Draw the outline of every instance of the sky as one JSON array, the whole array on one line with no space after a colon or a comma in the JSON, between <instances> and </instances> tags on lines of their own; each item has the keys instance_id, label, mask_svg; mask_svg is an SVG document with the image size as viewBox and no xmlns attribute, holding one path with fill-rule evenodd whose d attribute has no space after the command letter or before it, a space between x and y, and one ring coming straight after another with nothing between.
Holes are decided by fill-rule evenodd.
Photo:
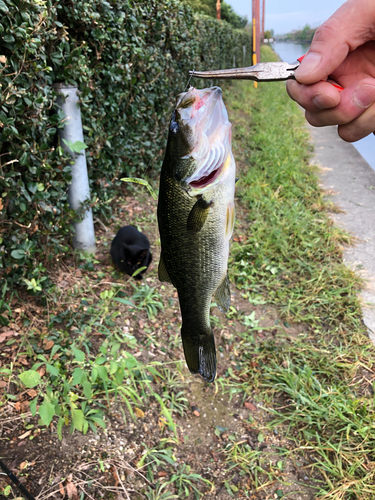
<instances>
[{"instance_id":1,"label":"sky","mask_svg":"<svg viewBox=\"0 0 375 500\"><path fill-rule=\"evenodd\" d=\"M307 23L312 27L317 27L332 15L332 13L346 1L342 0L265 0L265 30L274 29L275 34L284 34L296 29L302 29ZM252 0L226 0L234 9L239 15L246 15L251 20Z\"/></svg>"}]
</instances>

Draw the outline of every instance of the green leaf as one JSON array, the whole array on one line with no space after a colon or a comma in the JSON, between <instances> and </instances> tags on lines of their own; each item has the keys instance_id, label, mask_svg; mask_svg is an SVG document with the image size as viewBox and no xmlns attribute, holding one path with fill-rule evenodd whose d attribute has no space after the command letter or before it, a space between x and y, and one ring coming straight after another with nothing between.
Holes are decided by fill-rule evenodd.
<instances>
[{"instance_id":1,"label":"green leaf","mask_svg":"<svg viewBox=\"0 0 375 500\"><path fill-rule=\"evenodd\" d=\"M80 431L84 430L83 429L84 417L82 410L74 409L72 409L72 416L73 424L74 428Z\"/></svg>"},{"instance_id":2,"label":"green leaf","mask_svg":"<svg viewBox=\"0 0 375 500\"><path fill-rule=\"evenodd\" d=\"M78 348L73 347L72 350L74 354L77 361L82 362L85 360L85 354L82 350L76 349Z\"/></svg>"},{"instance_id":3,"label":"green leaf","mask_svg":"<svg viewBox=\"0 0 375 500\"><path fill-rule=\"evenodd\" d=\"M59 371L56 367L52 365L47 363L46 366L47 371L52 375L54 376L58 376L60 372Z\"/></svg>"},{"instance_id":4,"label":"green leaf","mask_svg":"<svg viewBox=\"0 0 375 500\"><path fill-rule=\"evenodd\" d=\"M15 41L15 38L11 35L5 35L3 38L3 40L7 43L11 43Z\"/></svg>"},{"instance_id":5,"label":"green leaf","mask_svg":"<svg viewBox=\"0 0 375 500\"><path fill-rule=\"evenodd\" d=\"M51 403L48 401L44 400L44 401L40 407L38 412L41 419L44 425L49 426L55 413L55 406Z\"/></svg>"},{"instance_id":6,"label":"green leaf","mask_svg":"<svg viewBox=\"0 0 375 500\"><path fill-rule=\"evenodd\" d=\"M73 150L76 152L80 152L82 150L86 149L88 147L84 142L80 141L76 141L73 145Z\"/></svg>"},{"instance_id":7,"label":"green leaf","mask_svg":"<svg viewBox=\"0 0 375 500\"><path fill-rule=\"evenodd\" d=\"M81 384L86 380L86 374L84 370L82 368L78 367L76 368L75 368L73 372L72 385L76 385Z\"/></svg>"},{"instance_id":8,"label":"green leaf","mask_svg":"<svg viewBox=\"0 0 375 500\"><path fill-rule=\"evenodd\" d=\"M22 382L25 386L27 388L33 388L37 386L40 382L41 381L41 377L39 373L37 371L33 370L29 370L20 374L19 377Z\"/></svg>"},{"instance_id":9,"label":"green leaf","mask_svg":"<svg viewBox=\"0 0 375 500\"><path fill-rule=\"evenodd\" d=\"M103 382L104 382L108 381L108 377L107 370L105 366L98 366L97 369L99 377L101 378Z\"/></svg>"},{"instance_id":10,"label":"green leaf","mask_svg":"<svg viewBox=\"0 0 375 500\"><path fill-rule=\"evenodd\" d=\"M92 386L90 382L86 380L82 384L83 392L86 398L89 400L92 398Z\"/></svg>"},{"instance_id":11,"label":"green leaf","mask_svg":"<svg viewBox=\"0 0 375 500\"><path fill-rule=\"evenodd\" d=\"M33 417L34 415L35 417L37 409L36 411L37 402L38 398L36 397L30 402L29 407L30 411Z\"/></svg>"},{"instance_id":12,"label":"green leaf","mask_svg":"<svg viewBox=\"0 0 375 500\"><path fill-rule=\"evenodd\" d=\"M24 258L25 254L24 250L20 249L16 249L11 252L11 256L16 259L20 259Z\"/></svg>"},{"instance_id":13,"label":"green leaf","mask_svg":"<svg viewBox=\"0 0 375 500\"><path fill-rule=\"evenodd\" d=\"M94 366L91 371L91 379L93 383L96 381L98 375L98 371L96 367Z\"/></svg>"},{"instance_id":14,"label":"green leaf","mask_svg":"<svg viewBox=\"0 0 375 500\"><path fill-rule=\"evenodd\" d=\"M60 441L62 440L62 428L64 424L64 418L62 417L60 417L58 421L56 432L57 430L57 434Z\"/></svg>"},{"instance_id":15,"label":"green leaf","mask_svg":"<svg viewBox=\"0 0 375 500\"><path fill-rule=\"evenodd\" d=\"M37 190L37 183L35 182L33 183L28 183L27 187L29 191L33 194L35 194ZM22 157L20 160L21 165L22 163L23 165L22 161ZM26 152L25 154L27 154Z\"/></svg>"},{"instance_id":16,"label":"green leaf","mask_svg":"<svg viewBox=\"0 0 375 500\"><path fill-rule=\"evenodd\" d=\"M70 140L62 139L63 143L73 152L78 153L80 153L80 151L85 149L88 147L84 142L80 141L75 141L74 143Z\"/></svg>"}]
</instances>

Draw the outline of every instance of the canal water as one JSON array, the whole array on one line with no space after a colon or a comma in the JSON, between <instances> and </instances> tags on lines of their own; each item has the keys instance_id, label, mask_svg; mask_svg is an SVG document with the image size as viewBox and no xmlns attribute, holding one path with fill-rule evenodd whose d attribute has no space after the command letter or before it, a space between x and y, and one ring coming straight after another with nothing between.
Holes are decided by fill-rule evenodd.
<instances>
[{"instance_id":1,"label":"canal water","mask_svg":"<svg viewBox=\"0 0 375 500\"><path fill-rule=\"evenodd\" d=\"M309 44L286 42L273 42L271 45L273 49L280 57L284 61L292 63L299 57L307 52L309 47ZM372 134L354 143L353 144L366 161L367 161L375 171L375 136Z\"/></svg>"}]
</instances>

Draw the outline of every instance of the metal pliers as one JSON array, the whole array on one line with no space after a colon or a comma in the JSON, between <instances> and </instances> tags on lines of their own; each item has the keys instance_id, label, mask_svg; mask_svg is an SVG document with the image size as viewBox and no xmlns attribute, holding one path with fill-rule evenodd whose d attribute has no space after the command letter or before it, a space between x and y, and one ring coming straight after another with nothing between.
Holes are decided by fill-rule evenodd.
<instances>
[{"instance_id":1,"label":"metal pliers","mask_svg":"<svg viewBox=\"0 0 375 500\"><path fill-rule=\"evenodd\" d=\"M243 79L261 82L283 81L291 79L295 79L295 71L299 66L304 57L302 55L296 62L291 64L286 62L272 62L258 63L253 66L242 68L237 68L220 70L206 71L189 71L189 76L199 78L238 79ZM340 91L344 89L337 84L331 83Z\"/></svg>"}]
</instances>

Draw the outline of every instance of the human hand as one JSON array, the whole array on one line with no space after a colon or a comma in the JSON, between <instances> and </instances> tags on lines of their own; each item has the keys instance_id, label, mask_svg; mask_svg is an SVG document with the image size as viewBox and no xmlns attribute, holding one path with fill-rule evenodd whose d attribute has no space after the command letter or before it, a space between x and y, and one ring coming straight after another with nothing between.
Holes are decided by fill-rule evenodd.
<instances>
[{"instance_id":1,"label":"human hand","mask_svg":"<svg viewBox=\"0 0 375 500\"><path fill-rule=\"evenodd\" d=\"M350 142L356 141L375 131L375 2L367 0L349 0L336 11L316 32L308 53L295 73L296 81L288 80L287 85L288 94L306 110L305 115L311 125L316 126L338 125L338 133L343 140ZM340 92L328 82L335 81L345 89Z\"/></svg>"}]
</instances>

